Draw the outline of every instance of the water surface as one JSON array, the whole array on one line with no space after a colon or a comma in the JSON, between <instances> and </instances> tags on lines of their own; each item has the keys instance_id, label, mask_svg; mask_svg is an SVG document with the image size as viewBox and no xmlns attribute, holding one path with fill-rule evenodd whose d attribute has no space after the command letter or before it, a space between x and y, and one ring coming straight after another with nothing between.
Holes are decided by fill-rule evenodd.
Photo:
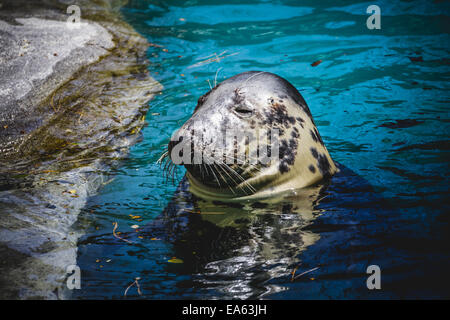
<instances>
[{"instance_id":1,"label":"water surface","mask_svg":"<svg viewBox=\"0 0 450 320\"><path fill-rule=\"evenodd\" d=\"M381 30L368 30L366 9L371 3L356 3L352 1L305 1L300 5L293 1L230 1L223 3L212 1L132 1L122 11L127 21L153 44L148 51L150 73L166 87L150 104L142 140L132 148L128 159L112 173L114 179L91 199L79 224L88 227L88 233L79 243L78 263L82 270L83 289L76 293L77 298L122 298L127 287L138 277L142 296L132 286L127 293L127 298L166 299L190 298L199 299L219 298L320 299L353 298L449 298L450 241L448 187L449 161L449 18L450 9L447 2L433 1L377 2L382 12ZM295 234L313 239L308 246L302 239L297 251L290 251L291 233L286 241L259 240L268 229L277 230L282 220L298 219L295 212L261 212L251 232L230 232L242 246L215 235L198 235L198 239L215 239L215 245L196 244L194 231L205 230L195 218L190 229L175 240L130 226L151 224L171 201L177 185L166 182L157 161L173 131L189 118L199 97L218 81L248 70L262 70L275 73L285 78L298 88L310 107L319 131L333 159L351 170L371 188L348 187L349 179L337 176L335 184L313 210L310 224L295 225ZM258 243L277 243L273 261L243 264L252 255L244 250L253 239ZM382 273L382 290L369 291L366 286L366 267L372 264L380 266ZM112 236L115 221L119 232L134 233L132 245ZM297 267L297 273L320 267L314 271L291 282L291 272ZM192 248L202 248L202 260L192 259ZM219 205L213 210L224 213L231 209ZM255 213L236 208L238 216ZM178 170L177 182L181 180L184 170ZM340 181L346 181L347 187L339 188Z\"/></svg>"}]
</instances>

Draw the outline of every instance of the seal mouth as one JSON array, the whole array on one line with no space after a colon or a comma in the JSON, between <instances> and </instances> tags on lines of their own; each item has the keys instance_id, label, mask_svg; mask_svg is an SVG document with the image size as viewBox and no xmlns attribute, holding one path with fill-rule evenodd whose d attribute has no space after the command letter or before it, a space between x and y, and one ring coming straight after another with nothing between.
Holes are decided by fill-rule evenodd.
<instances>
[{"instance_id":1,"label":"seal mouth","mask_svg":"<svg viewBox=\"0 0 450 320\"><path fill-rule=\"evenodd\" d=\"M238 184L236 179L238 175L231 167L225 164L213 163L211 164L184 165L184 166L191 176L195 177L197 181L201 182L203 184L208 187L218 189L235 188ZM232 174L237 176L233 181Z\"/></svg>"},{"instance_id":2,"label":"seal mouth","mask_svg":"<svg viewBox=\"0 0 450 320\"><path fill-rule=\"evenodd\" d=\"M250 194L255 192L256 190L251 184L247 183L248 178L251 178L252 174L247 171L243 170L243 167L236 165L231 165L224 163L219 163L215 162L210 164L188 165L184 165L189 174L199 182L207 187L224 191L231 191L233 194L240 193Z\"/></svg>"},{"instance_id":3,"label":"seal mouth","mask_svg":"<svg viewBox=\"0 0 450 320\"><path fill-rule=\"evenodd\" d=\"M223 194L229 194L234 196L239 195L251 195L257 191L247 180L254 177L254 173L260 170L259 168L246 162L229 164L224 161L217 161L217 159L196 164L191 161L190 163L176 163L171 156L174 146L181 142L170 141L162 155L157 162L162 166L164 164L163 173L166 181L170 179L175 183L175 177L178 166L181 165L185 167L189 176L195 179L197 186L215 192Z\"/></svg>"},{"instance_id":4,"label":"seal mouth","mask_svg":"<svg viewBox=\"0 0 450 320\"><path fill-rule=\"evenodd\" d=\"M198 191L210 193L210 194L221 195L221 197L228 197L249 196L254 194L258 191L248 180L254 175L246 169L243 173L242 167L234 165L229 165L225 163L211 163L213 164L189 165L184 165L187 171L187 175L190 181L195 184L194 188Z\"/></svg>"}]
</instances>

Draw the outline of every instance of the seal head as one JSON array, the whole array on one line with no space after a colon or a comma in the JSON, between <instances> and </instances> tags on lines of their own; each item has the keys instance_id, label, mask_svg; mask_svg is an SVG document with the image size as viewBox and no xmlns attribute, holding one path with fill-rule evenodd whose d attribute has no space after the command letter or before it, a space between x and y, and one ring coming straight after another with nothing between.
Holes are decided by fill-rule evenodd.
<instances>
[{"instance_id":1,"label":"seal head","mask_svg":"<svg viewBox=\"0 0 450 320\"><path fill-rule=\"evenodd\" d=\"M168 155L173 163L185 166L192 193L206 199L237 201L266 198L281 193L305 188L332 176L337 169L327 150L315 125L310 111L305 101L297 89L284 79L272 73L256 71L242 73L223 81L200 98L192 116L181 128L174 133L168 146Z\"/></svg>"}]
</instances>

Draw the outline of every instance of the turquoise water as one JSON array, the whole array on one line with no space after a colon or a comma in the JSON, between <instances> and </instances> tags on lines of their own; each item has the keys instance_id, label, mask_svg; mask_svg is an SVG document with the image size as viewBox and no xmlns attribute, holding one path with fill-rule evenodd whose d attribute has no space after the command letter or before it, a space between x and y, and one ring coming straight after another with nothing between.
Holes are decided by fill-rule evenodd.
<instances>
[{"instance_id":1,"label":"turquoise water","mask_svg":"<svg viewBox=\"0 0 450 320\"><path fill-rule=\"evenodd\" d=\"M166 299L250 298L289 299L312 298L450 298L450 255L448 183L449 167L449 43L449 3L444 1L376 1L381 9L381 30L368 30L366 9L371 3L356 3L352 1L276 1L231 1L221 4L210 1L131 1L122 11L127 21L153 44L148 51L150 73L166 87L151 103L141 141L132 148L128 159L110 174L113 180L91 199L79 223L88 226L88 233L80 240L78 262L82 271L82 288L75 296L79 298L122 298L127 287L138 277L142 295L132 286L127 293L127 298ZM133 229L132 225L146 226L161 214L172 198L177 185L166 181L157 162L174 130L190 117L199 97L218 81L248 70L261 70L276 73L291 82L307 101L323 139L333 159L351 170L371 185L374 191L369 195L359 192L333 190L317 208L317 218L310 229L319 239L297 255L290 269L277 270L277 262L268 264L248 279L248 274L234 272L217 280L205 266L214 262L213 255L207 255L209 260L194 268L186 258L182 263L174 263L173 257L181 259L177 242ZM366 288L366 266L378 264L382 271L382 290L370 291ZM299 273L320 266L317 270L292 283L290 273L300 261ZM117 231L133 235L133 243L129 244L113 236L113 225L117 221ZM181 180L184 171L180 168L176 182ZM235 289L245 282L245 288Z\"/></svg>"}]
</instances>

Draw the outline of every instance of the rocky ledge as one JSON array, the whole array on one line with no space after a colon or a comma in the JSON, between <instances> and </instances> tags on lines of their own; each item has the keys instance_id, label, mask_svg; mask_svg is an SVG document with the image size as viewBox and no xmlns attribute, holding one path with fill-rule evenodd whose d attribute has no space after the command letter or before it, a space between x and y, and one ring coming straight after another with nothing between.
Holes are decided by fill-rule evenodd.
<instances>
[{"instance_id":1,"label":"rocky ledge","mask_svg":"<svg viewBox=\"0 0 450 320\"><path fill-rule=\"evenodd\" d=\"M81 23L77 29L67 24L68 16L66 9L73 1L55 0L38 1L22 0L8 0L0 2L0 289L0 299L25 299L30 298L59 299L70 298L70 293L65 284L67 266L76 265L77 240L84 230L74 225L89 196L96 192L107 180L109 167L118 165L136 139L143 124L149 100L163 88L148 73L146 54L148 43L120 18L119 8L127 1L77 1L81 14Z\"/></svg>"}]
</instances>

